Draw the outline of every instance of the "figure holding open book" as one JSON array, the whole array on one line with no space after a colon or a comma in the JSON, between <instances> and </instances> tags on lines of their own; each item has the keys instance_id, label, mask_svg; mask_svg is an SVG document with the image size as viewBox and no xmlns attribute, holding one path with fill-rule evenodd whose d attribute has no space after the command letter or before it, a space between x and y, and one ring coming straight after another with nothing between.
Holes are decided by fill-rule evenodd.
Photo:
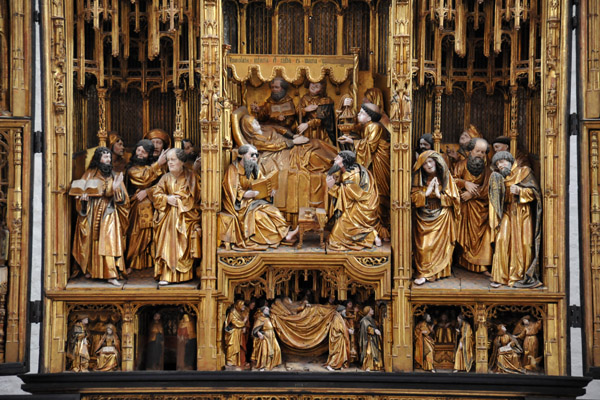
<instances>
[{"instance_id":1,"label":"figure holding open book","mask_svg":"<svg viewBox=\"0 0 600 400\"><path fill-rule=\"evenodd\" d=\"M228 167L223 183L224 193L223 207L225 211L234 217L233 224L229 227L232 231L229 236L233 238L234 248L241 249L264 250L270 247L277 248L282 241L294 242L298 229L292 230L281 213L271 202L272 197L277 189L278 177L276 172L269 173L266 177L259 169L258 162L258 151L253 145L245 144L238 149L239 158Z\"/></svg>"},{"instance_id":2,"label":"figure holding open book","mask_svg":"<svg viewBox=\"0 0 600 400\"><path fill-rule=\"evenodd\" d=\"M123 180L123 173L116 175L112 169L112 153L107 147L98 147L95 152L88 168L80 180L73 181L69 195L76 196L76 209L78 214L73 243L72 254L75 260L87 278L104 279L116 286L121 285L118 281L119 271L123 272L125 267L124 255L125 247L125 238L128 222L129 199Z\"/></svg>"}]
</instances>

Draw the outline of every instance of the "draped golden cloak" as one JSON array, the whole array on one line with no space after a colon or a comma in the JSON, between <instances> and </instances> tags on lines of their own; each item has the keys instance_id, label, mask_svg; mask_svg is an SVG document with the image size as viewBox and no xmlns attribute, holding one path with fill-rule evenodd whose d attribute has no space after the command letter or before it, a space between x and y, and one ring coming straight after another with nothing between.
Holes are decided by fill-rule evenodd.
<instances>
[{"instance_id":1,"label":"draped golden cloak","mask_svg":"<svg viewBox=\"0 0 600 400\"><path fill-rule=\"evenodd\" d=\"M390 153L389 132L384 128L382 124L374 122L368 122L364 127L362 133L362 138L358 140L354 140L354 146L356 154L356 162L369 170L374 176L380 198L380 211L382 218L382 223L381 228L389 226L390 188ZM380 237L385 238L391 237L386 227L378 232Z\"/></svg>"},{"instance_id":2,"label":"draped golden cloak","mask_svg":"<svg viewBox=\"0 0 600 400\"><path fill-rule=\"evenodd\" d=\"M89 273L92 278L107 279L118 278L118 270L123 271L125 267L124 257L128 219L129 200L125 186L122 184L117 190L113 190L114 175L107 178L102 175L98 169L94 168L86 171L81 179L85 180L94 179L102 180L104 187L104 194L99 197L89 197L87 202L76 200L76 208L78 213L73 242L72 253L73 257L84 273Z\"/></svg>"},{"instance_id":3,"label":"draped golden cloak","mask_svg":"<svg viewBox=\"0 0 600 400\"><path fill-rule=\"evenodd\" d=\"M256 317L253 329L254 343L253 347L252 360L256 369L267 369L269 370L281 364L282 363L281 352L270 318L261 312L259 312ZM264 337L261 339L257 336L259 331Z\"/></svg>"},{"instance_id":4,"label":"draped golden cloak","mask_svg":"<svg viewBox=\"0 0 600 400\"><path fill-rule=\"evenodd\" d=\"M226 365L242 367L245 361L245 352L246 348L244 331L248 318L248 312L242 312L234 307L227 316L225 325L224 338L226 350Z\"/></svg>"},{"instance_id":5,"label":"draped golden cloak","mask_svg":"<svg viewBox=\"0 0 600 400\"><path fill-rule=\"evenodd\" d=\"M77 372L87 372L88 370L90 359L88 333L87 325L80 322L76 322L73 327L70 336L69 350L66 355L71 359L71 364L70 371Z\"/></svg>"},{"instance_id":6,"label":"draped golden cloak","mask_svg":"<svg viewBox=\"0 0 600 400\"><path fill-rule=\"evenodd\" d=\"M154 207L148 195L143 201L138 201L136 195L142 190L148 190L163 173L163 168L156 162L151 165L144 166L138 165L131 166L127 171L128 186L131 193L130 200L130 216L128 234L128 240L127 257L128 267L139 270L152 267L154 258L153 244L152 240L153 234L153 221Z\"/></svg>"},{"instance_id":7,"label":"draped golden cloak","mask_svg":"<svg viewBox=\"0 0 600 400\"><path fill-rule=\"evenodd\" d=\"M457 186L461 192L465 192L465 181L471 182L479 186L477 195L466 201L461 201L461 210L460 217L458 221L458 234L457 241L463 249L459 259L460 265L469 270L475 272L484 272L492 263L492 232L489 223L489 202L488 198L489 184L489 177L492 171L487 164L482 173L477 177L472 175L467 168L468 158L458 162L455 166L453 175Z\"/></svg>"},{"instance_id":8,"label":"draped golden cloak","mask_svg":"<svg viewBox=\"0 0 600 400\"><path fill-rule=\"evenodd\" d=\"M411 197L413 206L416 210L414 214L413 237L414 244L413 248L416 271L415 279L423 277L431 280L446 277L451 275L452 256L457 236L456 220L460 215L460 197L456 186L442 157L436 152L429 150L420 154L413 168L413 183ZM426 160L431 157L436 161L436 173L440 181L440 190L441 198L439 199L432 193L429 197L425 197L426 190L432 178L421 172L421 168Z\"/></svg>"},{"instance_id":9,"label":"draped golden cloak","mask_svg":"<svg viewBox=\"0 0 600 400\"><path fill-rule=\"evenodd\" d=\"M474 360L474 347L473 332L471 326L465 321L463 321L460 330L455 351L454 370L470 372L472 368Z\"/></svg>"},{"instance_id":10,"label":"draped golden cloak","mask_svg":"<svg viewBox=\"0 0 600 400\"><path fill-rule=\"evenodd\" d=\"M521 357L523 350L516 337L507 333L503 334L500 334L494 339L492 355L490 359L491 366L491 370L503 373L520 374L524 373L526 371L522 368Z\"/></svg>"},{"instance_id":11,"label":"draped golden cloak","mask_svg":"<svg viewBox=\"0 0 600 400\"><path fill-rule=\"evenodd\" d=\"M332 201L330 208L330 214L337 218L328 239L328 249L339 251L348 250L359 250L372 247L381 225L379 211L379 194L374 177L367 169L357 164L354 168L345 171L341 174L339 183L333 186L329 191Z\"/></svg>"},{"instance_id":12,"label":"draped golden cloak","mask_svg":"<svg viewBox=\"0 0 600 400\"><path fill-rule=\"evenodd\" d=\"M318 139L329 144L335 144L335 131L334 102L330 97L317 95L305 94L301 99L298 105L298 109L299 123L308 122L308 128L302 135L312 139ZM304 109L310 105L318 105L317 109L310 112L305 112Z\"/></svg>"},{"instance_id":13,"label":"draped golden cloak","mask_svg":"<svg viewBox=\"0 0 600 400\"><path fill-rule=\"evenodd\" d=\"M339 369L348 366L348 361L350 357L350 342L347 325L335 306L329 305L312 305L308 306L304 303L294 303L288 298L282 299L276 299L271 308L271 319L274 327L281 341L291 348L302 350L313 350L328 338L329 350L327 365L334 369Z\"/></svg>"},{"instance_id":14,"label":"draped golden cloak","mask_svg":"<svg viewBox=\"0 0 600 400\"><path fill-rule=\"evenodd\" d=\"M95 370L98 371L113 371L119 369L119 361L121 351L119 338L114 332L112 335L104 334L98 343L94 353L98 355Z\"/></svg>"},{"instance_id":15,"label":"draped golden cloak","mask_svg":"<svg viewBox=\"0 0 600 400\"><path fill-rule=\"evenodd\" d=\"M273 199L273 204L283 212L297 214L300 207L316 207L325 208L327 189L324 173L331 167L332 161L337 156L337 150L325 141L313 139L303 145L294 145L292 139L284 136L285 128L278 126L262 126L262 133L256 133L250 123L251 119L243 118L241 122L241 129L245 139L260 152L259 165L263 174L267 174L275 169L279 171L279 188Z\"/></svg>"},{"instance_id":16,"label":"draped golden cloak","mask_svg":"<svg viewBox=\"0 0 600 400\"><path fill-rule=\"evenodd\" d=\"M506 285L521 287L535 287L540 285L539 276L539 253L541 238L541 210L542 204L541 193L532 171L527 167L522 167L515 163L512 167L510 175L502 180L500 173L493 173L490 179L490 196L489 223L494 233L495 247L492 263L492 281ZM521 188L520 195L515 195L509 192L512 185L517 185Z\"/></svg>"},{"instance_id":17,"label":"draped golden cloak","mask_svg":"<svg viewBox=\"0 0 600 400\"><path fill-rule=\"evenodd\" d=\"M433 363L434 359L434 341L432 336L433 334L433 327L423 320L417 324L414 330L414 361L422 370L429 371L434 369Z\"/></svg>"},{"instance_id":18,"label":"draped golden cloak","mask_svg":"<svg viewBox=\"0 0 600 400\"><path fill-rule=\"evenodd\" d=\"M198 175L184 167L182 173L177 177L170 173L164 174L154 189L154 206L157 211L155 216L156 224L155 241L156 245L155 266L155 278L169 282L182 282L193 278L193 269L194 259L201 257L201 236L200 225L201 221L200 204L200 187ZM173 206L167 203L167 195L178 195L177 206Z\"/></svg>"},{"instance_id":19,"label":"draped golden cloak","mask_svg":"<svg viewBox=\"0 0 600 400\"><path fill-rule=\"evenodd\" d=\"M272 97L267 98L261 107L256 117L262 123L282 126L290 133L294 131L297 127L296 120L296 107L292 98L286 94L283 98L277 101L271 98ZM282 122L274 115L283 115L285 118Z\"/></svg>"},{"instance_id":20,"label":"draped golden cloak","mask_svg":"<svg viewBox=\"0 0 600 400\"><path fill-rule=\"evenodd\" d=\"M289 232L289 226L282 214L274 205L262 199L244 198L244 193L251 189L252 180L246 177L242 161L236 160L229 166L225 174L223 185L223 209L234 217L227 236L231 238L237 248L246 249L263 250L270 246L277 247ZM264 177L259 171L259 178ZM219 236L223 236L222 231Z\"/></svg>"}]
</instances>

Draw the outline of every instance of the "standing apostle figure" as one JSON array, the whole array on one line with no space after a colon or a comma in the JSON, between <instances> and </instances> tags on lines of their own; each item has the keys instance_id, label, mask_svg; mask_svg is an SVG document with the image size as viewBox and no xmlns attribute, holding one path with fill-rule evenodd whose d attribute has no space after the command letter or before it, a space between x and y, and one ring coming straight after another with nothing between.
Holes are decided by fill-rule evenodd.
<instances>
[{"instance_id":1,"label":"standing apostle figure","mask_svg":"<svg viewBox=\"0 0 600 400\"><path fill-rule=\"evenodd\" d=\"M172 149L167 152L167 164L170 172L164 175L155 187L153 195L155 209L157 209L155 239L156 243L155 276L160 285L187 281L193 279L194 269L194 260L201 257L200 198L200 185L198 175L184 166L186 157L183 149Z\"/></svg>"},{"instance_id":2,"label":"standing apostle figure","mask_svg":"<svg viewBox=\"0 0 600 400\"><path fill-rule=\"evenodd\" d=\"M492 233L489 223L489 206L488 193L491 170L488 163L487 154L489 150L489 146L486 140L481 138L476 138L471 140L470 151L466 159L460 161L455 165L454 174L455 182L460 191L461 205L461 212L458 224L458 242L462 248L459 260L460 265L470 271L490 275L488 269L492 263Z\"/></svg>"},{"instance_id":3,"label":"standing apostle figure","mask_svg":"<svg viewBox=\"0 0 600 400\"><path fill-rule=\"evenodd\" d=\"M119 271L123 272L125 268L124 252L125 248L125 235L128 223L128 213L129 201L126 189L123 183L123 173L117 175L112 171L111 152L107 147L98 147L95 152L88 168L80 180L90 184L93 179L93 185L96 189L93 194L84 193L78 197L76 202L77 216L72 252L73 257L87 278L104 279L117 287L121 284L117 281Z\"/></svg>"},{"instance_id":4,"label":"standing apostle figure","mask_svg":"<svg viewBox=\"0 0 600 400\"><path fill-rule=\"evenodd\" d=\"M541 224L542 202L540 189L533 173L529 167L518 165L510 152L500 151L493 156L492 163L500 172L493 172L490 178L489 201L490 199L489 219L490 225L494 232L495 242L495 249L492 265L492 287L498 287L502 285L521 287L536 287L541 285L539 278L539 252L541 241Z\"/></svg>"},{"instance_id":5,"label":"standing apostle figure","mask_svg":"<svg viewBox=\"0 0 600 400\"><path fill-rule=\"evenodd\" d=\"M153 245L153 221L154 207L148 193L155 182L163 173L162 166L166 164L166 153L162 153L158 160L152 164L151 157L154 151L154 146L150 140L142 139L136 145L135 153L131 159L127 171L127 184L130 195L131 206L130 211L130 222L128 232L127 262L129 269L139 270L152 267L154 258Z\"/></svg>"},{"instance_id":6,"label":"standing apostle figure","mask_svg":"<svg viewBox=\"0 0 600 400\"><path fill-rule=\"evenodd\" d=\"M450 276L453 252L457 235L456 220L460 213L460 199L458 190L442 156L435 151L429 150L420 154L413 168L413 180L411 198L415 211L413 231L414 245L414 255L416 270L415 284L422 285L428 280L433 281L437 279Z\"/></svg>"}]
</instances>

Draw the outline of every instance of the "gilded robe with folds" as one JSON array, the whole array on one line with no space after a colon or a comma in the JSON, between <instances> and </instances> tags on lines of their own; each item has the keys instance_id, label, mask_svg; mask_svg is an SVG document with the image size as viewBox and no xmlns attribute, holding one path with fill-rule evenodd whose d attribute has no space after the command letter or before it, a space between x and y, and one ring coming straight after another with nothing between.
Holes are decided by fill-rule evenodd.
<instances>
[{"instance_id":1,"label":"gilded robe with folds","mask_svg":"<svg viewBox=\"0 0 600 400\"><path fill-rule=\"evenodd\" d=\"M414 217L413 231L414 245L413 249L416 268L416 278L424 277L428 280L433 280L450 276L453 252L457 236L456 220L460 215L460 198L458 190L446 165L439 153L429 150L420 154L413 168L413 183L411 197L412 203L415 210ZM429 197L424 196L433 177L426 174L422 167L426 160L431 157L436 161L436 174L440 183L440 190L441 198L437 198L433 191Z\"/></svg>"},{"instance_id":2,"label":"gilded robe with folds","mask_svg":"<svg viewBox=\"0 0 600 400\"><path fill-rule=\"evenodd\" d=\"M163 174L163 168L156 162L152 164L144 166L140 165L131 166L127 171L127 179L130 196L130 216L128 234L127 263L130 268L139 270L152 267L154 258L153 243L153 223L154 207L149 195L141 201L138 201L136 196L141 190L152 191L151 187L159 177Z\"/></svg>"},{"instance_id":3,"label":"gilded robe with folds","mask_svg":"<svg viewBox=\"0 0 600 400\"><path fill-rule=\"evenodd\" d=\"M244 249L264 250L269 247L277 247L289 232L290 227L281 213L274 205L263 199L244 198L245 191L251 190L253 180L246 177L245 170L241 160L235 160L228 168L225 174L223 185L223 209L234 217L228 235L237 248ZM263 178L263 173L259 172L258 178Z\"/></svg>"},{"instance_id":4,"label":"gilded robe with folds","mask_svg":"<svg viewBox=\"0 0 600 400\"><path fill-rule=\"evenodd\" d=\"M327 187L325 174L331 166L333 160L337 155L337 150L329 144L321 140L311 139L307 143L300 145L294 145L292 139L284 136L286 129L279 126L262 126L260 133L255 132L248 119L244 118L241 122L241 129L246 141L251 144L260 152L259 165L262 173L266 174L274 170L279 170L279 187L273 199L273 204L283 212L297 214L300 207L313 207L326 208Z\"/></svg>"},{"instance_id":5,"label":"gilded robe with folds","mask_svg":"<svg viewBox=\"0 0 600 400\"><path fill-rule=\"evenodd\" d=\"M537 360L539 352L539 340L537 336L542 324L540 320L536 322L530 322L528 326L523 326L521 331L519 333L515 332L517 338L523 341L523 348L522 365L528 370L537 370Z\"/></svg>"},{"instance_id":6,"label":"gilded robe with folds","mask_svg":"<svg viewBox=\"0 0 600 400\"><path fill-rule=\"evenodd\" d=\"M523 350L516 337L507 333L500 334L494 339L492 356L490 357L491 369L493 371L504 373L518 374L522 374L526 371L522 368L521 357Z\"/></svg>"},{"instance_id":7,"label":"gilded robe with folds","mask_svg":"<svg viewBox=\"0 0 600 400\"><path fill-rule=\"evenodd\" d=\"M495 243L495 249L492 262L492 281L509 286L524 287L536 287L542 284L539 279L539 253L541 242L541 224L542 202L540 189L531 169L514 163L508 177L504 178L497 172L493 172L490 178L489 198L490 202L489 213L489 221ZM511 185L517 185L521 188L520 195L515 195L510 192Z\"/></svg>"},{"instance_id":8,"label":"gilded robe with folds","mask_svg":"<svg viewBox=\"0 0 600 400\"><path fill-rule=\"evenodd\" d=\"M186 314L179 323L177 329L177 355L176 370L195 370L195 363L197 355L196 351L197 347L197 337L194 322L190 320L188 315Z\"/></svg>"},{"instance_id":9,"label":"gilded robe with folds","mask_svg":"<svg viewBox=\"0 0 600 400\"><path fill-rule=\"evenodd\" d=\"M330 97L318 95L314 96L306 93L301 99L298 106L299 123L308 122L308 128L302 135L314 139L319 139L330 144L335 145L336 141L334 103ZM318 105L317 109L310 112L305 112L304 109L310 105Z\"/></svg>"},{"instance_id":10,"label":"gilded robe with folds","mask_svg":"<svg viewBox=\"0 0 600 400\"><path fill-rule=\"evenodd\" d=\"M489 224L489 202L488 198L489 186L489 179L491 172L486 159L486 166L480 176L474 176L467 168L468 158L456 163L453 175L455 182L461 193L466 191L465 186L466 181L471 182L479 186L477 195L466 201L461 201L461 211L458 223L458 236L457 241L463 249L459 259L459 264L468 270L479 273L486 271L492 263L492 231Z\"/></svg>"},{"instance_id":11,"label":"gilded robe with folds","mask_svg":"<svg viewBox=\"0 0 600 400\"><path fill-rule=\"evenodd\" d=\"M161 321L153 320L150 325L148 341L146 347L146 370L164 370L164 329Z\"/></svg>"},{"instance_id":12,"label":"gilded robe with folds","mask_svg":"<svg viewBox=\"0 0 600 400\"><path fill-rule=\"evenodd\" d=\"M414 361L422 370L429 371L434 369L434 347L435 345L433 337L433 326L423 320L417 324L414 330Z\"/></svg>"},{"instance_id":13,"label":"gilded robe with folds","mask_svg":"<svg viewBox=\"0 0 600 400\"><path fill-rule=\"evenodd\" d=\"M109 177L104 177L98 169L93 168L87 170L82 177L83 180L96 179L101 180L104 184L104 194L99 197L89 197L87 201L76 200L77 219L72 250L73 257L84 273L89 273L93 279L111 279L119 277L119 271L125 271L125 262L124 258L129 209L129 199L124 184L120 185L117 190L113 190L114 173Z\"/></svg>"},{"instance_id":14,"label":"gilded robe with folds","mask_svg":"<svg viewBox=\"0 0 600 400\"><path fill-rule=\"evenodd\" d=\"M346 323L334 305L309 305L305 302L293 302L288 298L282 299L276 299L271 308L271 321L281 341L286 345L297 350L305 350L309 352L318 351L321 343L328 339L328 357L326 365L334 369L347 368L350 355L350 340Z\"/></svg>"},{"instance_id":15,"label":"gilded robe with folds","mask_svg":"<svg viewBox=\"0 0 600 400\"><path fill-rule=\"evenodd\" d=\"M382 343L381 336L376 334L377 325L372 316L367 315L360 320L360 359L362 370L378 371L384 368L383 362Z\"/></svg>"},{"instance_id":16,"label":"gilded robe with folds","mask_svg":"<svg viewBox=\"0 0 600 400\"><path fill-rule=\"evenodd\" d=\"M463 321L459 331L455 351L454 366L454 370L470 372L472 368L474 360L474 347L473 332L471 326L465 321Z\"/></svg>"},{"instance_id":17,"label":"gilded robe with folds","mask_svg":"<svg viewBox=\"0 0 600 400\"><path fill-rule=\"evenodd\" d=\"M194 260L201 257L201 217L200 206L201 190L198 175L184 167L182 173L177 177L170 173L162 176L159 182L154 188L153 193L154 205L156 210L155 221L156 226L155 235L156 254L155 259L155 278L169 282L183 282L192 279L194 274L193 266ZM178 195L177 206L173 206L167 203L168 195Z\"/></svg>"},{"instance_id":18,"label":"gilded robe with folds","mask_svg":"<svg viewBox=\"0 0 600 400\"><path fill-rule=\"evenodd\" d=\"M381 123L369 121L364 127L362 133L362 138L358 140L354 140L354 146L356 154L356 162L369 170L373 175L375 179L380 197L380 213L383 220L378 233L381 238L390 238L390 233L386 227L389 226L390 190L390 152L389 133Z\"/></svg>"},{"instance_id":19,"label":"gilded robe with folds","mask_svg":"<svg viewBox=\"0 0 600 400\"><path fill-rule=\"evenodd\" d=\"M269 370L281 364L282 363L281 352L270 318L261 312L256 317L252 333L254 338L254 348L252 356L252 360L256 369L267 369ZM263 335L263 339L258 338L258 331Z\"/></svg>"},{"instance_id":20,"label":"gilded robe with folds","mask_svg":"<svg viewBox=\"0 0 600 400\"><path fill-rule=\"evenodd\" d=\"M292 133L297 127L296 120L296 108L292 98L286 94L283 98L277 101L270 97L266 99L262 106L261 105L256 117L261 123L283 126L288 133ZM285 118L282 122L276 117L283 114Z\"/></svg>"},{"instance_id":21,"label":"gilded robe with folds","mask_svg":"<svg viewBox=\"0 0 600 400\"><path fill-rule=\"evenodd\" d=\"M248 311L242 312L234 307L227 316L224 333L224 340L226 348L226 365L243 367L246 363L246 336L244 330L246 327L248 320Z\"/></svg>"},{"instance_id":22,"label":"gilded robe with folds","mask_svg":"<svg viewBox=\"0 0 600 400\"><path fill-rule=\"evenodd\" d=\"M119 337L114 333L112 334L104 334L100 340L94 352L97 356L97 360L95 370L98 371L114 371L119 369L120 353L121 351Z\"/></svg>"},{"instance_id":23,"label":"gilded robe with folds","mask_svg":"<svg viewBox=\"0 0 600 400\"><path fill-rule=\"evenodd\" d=\"M333 202L330 207L330 215L336 219L334 226L328 238L328 249L339 251L348 250L359 250L373 247L378 232L381 224L379 212L379 194L375 180L370 171L360 165L356 164L352 169L344 171L341 175L339 182L328 190Z\"/></svg>"},{"instance_id":24,"label":"gilded robe with folds","mask_svg":"<svg viewBox=\"0 0 600 400\"><path fill-rule=\"evenodd\" d=\"M82 322L76 322L74 325L70 334L70 347L67 355L71 361L70 371L77 372L87 372L88 370L90 358L89 349L89 345L87 324L83 324Z\"/></svg>"}]
</instances>

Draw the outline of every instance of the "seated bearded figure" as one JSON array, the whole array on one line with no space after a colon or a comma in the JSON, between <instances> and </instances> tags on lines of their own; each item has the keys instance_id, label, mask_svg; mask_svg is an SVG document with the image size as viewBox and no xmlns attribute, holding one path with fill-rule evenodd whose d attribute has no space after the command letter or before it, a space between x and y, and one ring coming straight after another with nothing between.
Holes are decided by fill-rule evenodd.
<instances>
[{"instance_id":1,"label":"seated bearded figure","mask_svg":"<svg viewBox=\"0 0 600 400\"><path fill-rule=\"evenodd\" d=\"M279 171L278 190L273 199L273 204L285 213L297 214L300 207L306 207L311 206L325 208L326 189L324 173L328 170L337 153L335 148L319 139L310 139L304 136L296 135L292 138L284 136L287 129L271 125L261 126L256 118L250 115L245 115L240 122L240 129L244 141L258 150L261 155L258 164L262 173L266 174L274 170Z\"/></svg>"},{"instance_id":2,"label":"seated bearded figure","mask_svg":"<svg viewBox=\"0 0 600 400\"><path fill-rule=\"evenodd\" d=\"M226 234L234 245L234 249L265 250L269 247L277 248L283 240L293 241L298 230L292 230L279 210L269 201L275 193L271 192L269 197L258 198L260 192L252 189L253 183L265 176L259 171L258 160L258 150L252 145L243 145L238 150L239 158L230 165L225 174L223 185L223 209L233 217L231 224L226 228L230 231ZM223 237L223 225L220 224L219 237Z\"/></svg>"}]
</instances>

